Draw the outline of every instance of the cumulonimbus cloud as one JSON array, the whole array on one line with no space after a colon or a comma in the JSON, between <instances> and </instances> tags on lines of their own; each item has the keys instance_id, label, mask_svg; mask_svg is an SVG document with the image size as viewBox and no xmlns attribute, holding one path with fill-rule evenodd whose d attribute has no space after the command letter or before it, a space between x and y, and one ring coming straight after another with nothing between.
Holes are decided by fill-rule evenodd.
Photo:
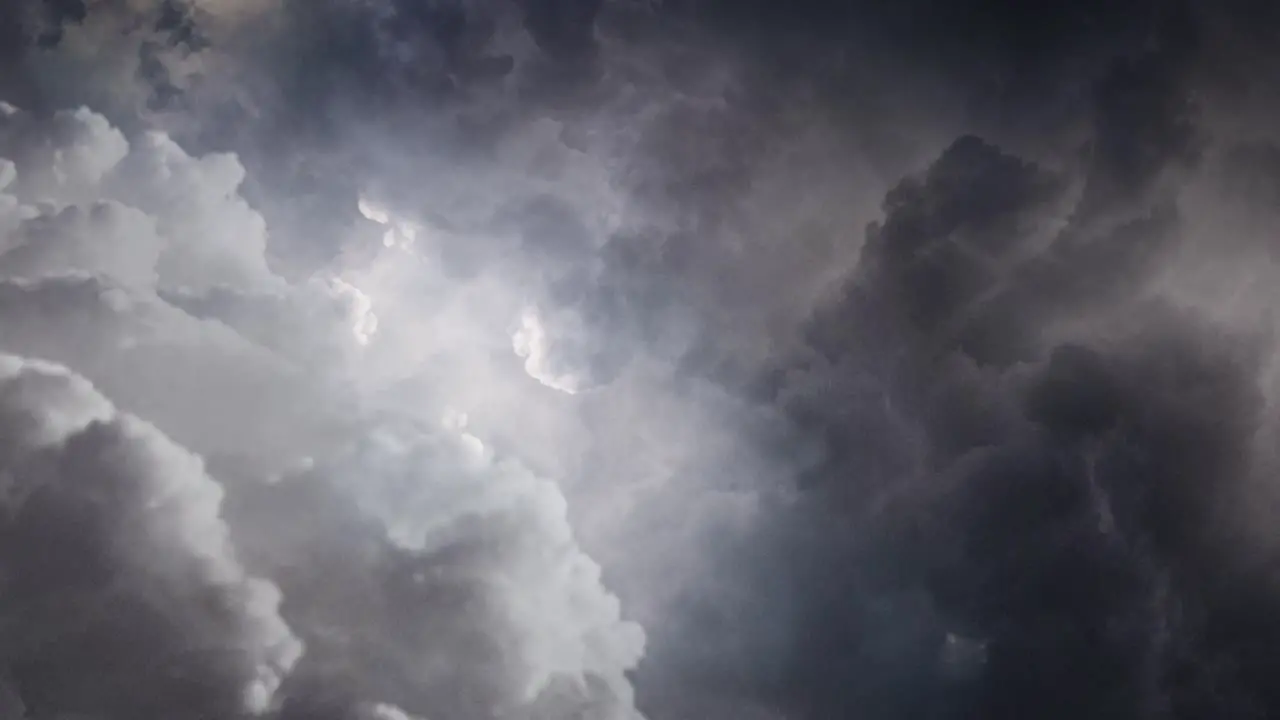
<instances>
[{"instance_id":1,"label":"cumulonimbus cloud","mask_svg":"<svg viewBox=\"0 0 1280 720\"><path fill-rule=\"evenodd\" d=\"M207 475L200 460L139 419L120 413L84 379L59 366L5 355L0 361L0 422L4 427L4 561L4 662L13 689L35 718L76 712L105 717L162 717L191 712L233 717L241 712L263 712L302 653L302 645L279 614L280 592L273 583L249 575L238 560L220 512L222 488Z\"/></svg>"},{"instance_id":2,"label":"cumulonimbus cloud","mask_svg":"<svg viewBox=\"0 0 1280 720\"><path fill-rule=\"evenodd\" d=\"M910 13L872 4L582 1L65 3L19 17L29 43L13 43L32 114L6 109L0 148L0 351L61 362L120 407L203 456L227 494L222 515L244 571L281 588L280 616L305 646L270 708L282 719L622 717L685 718L1265 716L1275 708L1271 515L1274 467L1274 113L1239 70L1271 64L1232 3L1087 2L994 14L990 2L917 2ZM0 679L11 704L46 713L32 676L12 669Z\"/></svg>"},{"instance_id":3,"label":"cumulonimbus cloud","mask_svg":"<svg viewBox=\"0 0 1280 720\"><path fill-rule=\"evenodd\" d=\"M7 359L3 385L13 538L6 576L6 684L30 713L79 712L108 720L164 716L193 711L228 720L246 712L306 713L308 683L318 678L352 690L333 710L391 718L400 711L434 717L539 717L572 711L603 719L635 716L628 670L643 653L643 632L623 619L618 601L602 588L599 568L577 546L559 487L489 450L460 427L384 411L359 399L360 356L375 333L369 299L337 275L293 285L268 270L262 219L234 194L243 174L233 157L190 157L164 136L148 134L129 140L88 110L58 114L47 126L10 107L3 144L7 173L0 309L4 351L56 361ZM223 516L223 486L206 472L199 458L166 438L166 429L238 478ZM311 496L339 501L337 526L309 513ZM267 517L259 504L302 495ZM342 576L352 587L316 590ZM153 427L116 408L118 404L157 423ZM314 550L336 543L341 552L317 556Z\"/></svg>"}]
</instances>

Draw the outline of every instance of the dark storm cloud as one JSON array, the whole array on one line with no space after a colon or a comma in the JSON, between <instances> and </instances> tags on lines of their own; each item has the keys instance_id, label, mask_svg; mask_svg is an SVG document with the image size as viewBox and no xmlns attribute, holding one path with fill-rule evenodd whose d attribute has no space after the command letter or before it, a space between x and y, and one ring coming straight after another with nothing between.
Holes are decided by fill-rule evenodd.
<instances>
[{"instance_id":1,"label":"dark storm cloud","mask_svg":"<svg viewBox=\"0 0 1280 720\"><path fill-rule=\"evenodd\" d=\"M1265 534L1272 470L1260 448L1274 439L1269 335L1234 305L1198 307L1193 285L1223 234L1225 277L1257 276L1247 292L1216 286L1208 295L1268 308L1272 269L1249 253L1274 240L1275 138L1226 136L1223 121L1268 64L1263 16L1243 13L1243 3L920 1L898 3L533 0L525 2L50 3L5 14L5 53L40 71L4 80L35 107L101 100L127 129L160 122L193 148L236 150L244 163L186 158L155 138L120 145L128 160L94 206L44 165L93 174L97 154L48 154L20 138L9 142L23 208L51 194L70 207L16 218L0 259L0 348L58 358L198 450L233 454L278 420L261 408L296 402L245 388L292 389L298 370L341 377L359 303L329 287L226 287L263 281L262 248L229 259L206 250L261 238L274 271L292 278L377 252L379 233L401 221L417 224L429 275L408 276L422 302L375 310L388 326L479 295L522 326L525 368L547 386L580 390L589 439L540 451L585 457L569 501L504 465L471 475L433 453L430 432L407 469L370 455L266 483L228 470L230 532L247 566L283 588L281 614L309 646L280 695L284 720L498 717L537 672L559 670L527 715L607 717L626 704L637 645L594 576L540 613L509 598L537 598L555 569L575 500L622 495L605 579L654 618L648 655L635 674L640 707L652 718L1270 717L1280 704L1272 685L1276 601ZM475 352L431 367L449 382L480 385L504 441L540 430L527 395L508 396ZM702 501L743 489L765 521L671 550ZM56 63L106 37L92 68L123 68L121 90ZM37 713L57 684L13 670L0 679ZM434 517L453 491L483 507L425 534L404 525ZM651 461L676 468L655 501L621 480ZM116 340L159 328L191 339L161 356ZM585 629L555 614L582 599L600 612ZM454 342L444 322L406 333L413 342ZM389 209L381 228L356 213L364 194ZM271 236L237 204L222 204L242 183ZM583 636L611 647L596 663L576 660ZM627 370L657 364L670 384L642 385ZM531 504L486 505L492 487L512 488ZM63 117L69 144L96 121ZM133 707L96 694L100 713ZM193 398L219 410L193 418Z\"/></svg>"},{"instance_id":2,"label":"dark storm cloud","mask_svg":"<svg viewBox=\"0 0 1280 720\"><path fill-rule=\"evenodd\" d=\"M600 583L600 568L578 547L559 486L492 452L437 404L404 421L363 412L358 380L378 378L379 369L360 354L378 329L367 295L334 274L294 285L265 269L265 223L236 193L245 171L231 155L190 156L162 132L126 136L90 110L41 116L4 105L0 133L0 345L6 352L56 360L78 371L12 357L14 419L5 438L16 444L10 469L16 513L0 602L13 624L2 660L6 686L38 720L75 712L106 720L174 714L177 705L215 720L332 710L345 720L400 720L398 701L436 717L543 718L576 711L601 720L634 717L627 671L643 652L644 636ZM204 454L231 458L242 471L214 470L249 487L250 509L234 497L223 525L220 484L207 476L199 458L168 437ZM277 603L307 629L297 633L317 643L302 671L301 647L276 610ZM256 572L278 575L299 594L281 605L277 586L240 568L241 553ZM331 522L311 498L317 492L341 511ZM282 524L278 503L295 503L300 516ZM303 490L278 496L261 488L282 474L278 487ZM144 414L169 436L126 413ZM369 378L350 377L357 364Z\"/></svg>"},{"instance_id":3,"label":"dark storm cloud","mask_svg":"<svg viewBox=\"0 0 1280 720\"><path fill-rule=\"evenodd\" d=\"M779 400L796 421L827 440L828 458L810 475L803 521L821 530L804 546L816 570L790 572L798 592L792 673L777 693L803 717L898 717L1265 716L1276 702L1264 678L1271 663L1241 632L1267 646L1275 628L1258 609L1276 603L1264 551L1239 526L1273 469L1255 449L1270 410L1261 385L1270 339L1264 328L1218 326L1190 311L1172 309L1149 289L1162 266L1185 244L1216 242L1188 231L1179 208L1180 178L1195 167L1200 142L1192 115L1189 43L1174 23L1149 51L1118 59L1095 82L1085 161L1049 172L974 137L960 137L920 178L909 178L885 196L884 219L870 228L858 268L838 303L818 312L808 330L813 357L787 370ZM943 651L954 636L983 645L981 668L969 675L948 673Z\"/></svg>"}]
</instances>

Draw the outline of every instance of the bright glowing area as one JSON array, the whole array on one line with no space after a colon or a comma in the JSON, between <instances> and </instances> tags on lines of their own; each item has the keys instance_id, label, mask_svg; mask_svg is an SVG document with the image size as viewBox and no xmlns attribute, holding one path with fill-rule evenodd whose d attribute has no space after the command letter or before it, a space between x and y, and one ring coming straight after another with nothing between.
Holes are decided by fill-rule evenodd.
<instances>
[{"instance_id":1,"label":"bright glowing area","mask_svg":"<svg viewBox=\"0 0 1280 720\"><path fill-rule=\"evenodd\" d=\"M399 708L385 703L380 703L372 706L367 715L370 720L415 720L414 716L408 714Z\"/></svg>"},{"instance_id":2,"label":"bright glowing area","mask_svg":"<svg viewBox=\"0 0 1280 720\"><path fill-rule=\"evenodd\" d=\"M367 346L378 329L378 319L372 310L373 304L368 295L352 284L339 278L330 278L329 283L330 287L337 295L348 303L348 314L354 339L360 346Z\"/></svg>"},{"instance_id":3,"label":"bright glowing area","mask_svg":"<svg viewBox=\"0 0 1280 720\"><path fill-rule=\"evenodd\" d=\"M358 209L363 217L386 228L382 237L382 244L388 248L398 246L407 247L413 244L417 237L418 229L414 224L394 218L388 210L383 206L365 198L360 198L357 203Z\"/></svg>"},{"instance_id":4,"label":"bright glowing area","mask_svg":"<svg viewBox=\"0 0 1280 720\"><path fill-rule=\"evenodd\" d=\"M371 221L383 225L389 225L392 219L386 209L364 198L358 199L358 209L362 216Z\"/></svg>"},{"instance_id":5,"label":"bright glowing area","mask_svg":"<svg viewBox=\"0 0 1280 720\"><path fill-rule=\"evenodd\" d=\"M513 348L516 354L525 359L524 367L527 374L547 387L569 394L576 394L581 388L580 380L572 375L555 373L552 367L549 338L536 309L529 307L522 314L520 328L512 335Z\"/></svg>"},{"instance_id":6,"label":"bright glowing area","mask_svg":"<svg viewBox=\"0 0 1280 720\"><path fill-rule=\"evenodd\" d=\"M482 439L467 431L469 420L468 414L452 408L447 408L441 420L442 427L456 434L464 450L473 461L483 461L489 459L488 451Z\"/></svg>"}]
</instances>

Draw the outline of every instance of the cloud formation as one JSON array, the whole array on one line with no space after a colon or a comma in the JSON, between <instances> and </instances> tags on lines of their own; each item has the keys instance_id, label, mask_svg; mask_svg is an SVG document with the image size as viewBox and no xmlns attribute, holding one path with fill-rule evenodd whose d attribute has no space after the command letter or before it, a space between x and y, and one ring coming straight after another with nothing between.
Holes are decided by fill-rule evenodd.
<instances>
[{"instance_id":1,"label":"cloud formation","mask_svg":"<svg viewBox=\"0 0 1280 720\"><path fill-rule=\"evenodd\" d=\"M276 662L280 685L265 713L281 720L441 718L706 718L1269 717L1280 704L1272 687L1275 434L1275 110L1259 91L1274 64L1261 15L1236 2L1085 2L1020 9L987 0L896 4L592 0L298 1L10 3L3 91L29 111L4 108L0 148L0 352L61 363L116 406L208 460L207 480L227 493L219 516L244 573L280 588L279 617L306 649L293 663ZM0 679L0 708L124 717L109 688L83 687L84 707L60 708L15 658ZM220 693L261 663L199 665Z\"/></svg>"},{"instance_id":2,"label":"cloud formation","mask_svg":"<svg viewBox=\"0 0 1280 720\"><path fill-rule=\"evenodd\" d=\"M336 274L291 284L267 268L264 221L235 194L244 172L233 156L190 157L165 136L150 131L130 140L89 110L59 113L48 123L9 107L3 148L7 167L0 309L4 351L73 365L81 375L41 360L6 359L6 470L15 504L5 590L13 637L3 661L13 696L36 719L72 712L106 720L196 714L230 720L250 713L297 717L524 717L634 717L628 671L642 654L643 632L623 619L618 601L602 587L599 567L578 548L558 485L496 455L455 421L441 425L438 415L405 416L377 400L382 375L357 376L378 330L369 296ZM224 520L221 483L207 475L200 459L103 397L81 374L130 411L143 414L214 461L215 473L234 479ZM337 509L330 520L314 508L327 501ZM323 686L350 691L325 700ZM130 641L137 634L154 638L154 646Z\"/></svg>"},{"instance_id":3,"label":"cloud formation","mask_svg":"<svg viewBox=\"0 0 1280 720\"><path fill-rule=\"evenodd\" d=\"M279 614L280 592L274 584L248 574L237 558L219 510L223 492L196 457L144 422L120 413L85 380L59 366L4 355L0 360L4 482L4 666L20 701L34 717L59 717L68 712L100 717L160 718L185 713L227 717L264 711L301 654L303 646Z\"/></svg>"}]
</instances>

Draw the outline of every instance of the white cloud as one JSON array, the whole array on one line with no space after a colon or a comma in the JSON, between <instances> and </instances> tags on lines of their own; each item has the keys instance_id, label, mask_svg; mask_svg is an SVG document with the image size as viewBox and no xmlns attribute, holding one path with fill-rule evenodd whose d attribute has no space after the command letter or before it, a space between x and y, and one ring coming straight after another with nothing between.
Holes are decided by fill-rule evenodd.
<instances>
[{"instance_id":1,"label":"white cloud","mask_svg":"<svg viewBox=\"0 0 1280 720\"><path fill-rule=\"evenodd\" d=\"M319 411L335 398L313 396L315 388L301 370L217 322L197 320L145 291L135 290L106 279L81 274L0 281L0 350L53 360L71 366L94 381L120 405L155 422L180 441L204 453L252 454L266 461L276 455L279 462L305 453L317 436L340 424ZM254 423L228 420L252 416Z\"/></svg>"},{"instance_id":2,"label":"white cloud","mask_svg":"<svg viewBox=\"0 0 1280 720\"><path fill-rule=\"evenodd\" d=\"M494 458L477 438L464 431L408 425L386 426L375 432L352 454L324 472L336 478L360 476L360 483L338 480L337 485L349 488L362 509L386 523L390 537L402 547L431 556L465 558L467 562L445 561L438 569L456 581L475 587L478 603L466 613L480 613L480 618L459 618L456 624L506 628L493 637L500 643L508 676L501 679L506 702L516 705L533 700L558 678L596 677L605 682L616 701L629 705L630 685L624 674L643 654L644 636L639 627L622 619L620 603L601 584L601 568L579 548L568 520L566 499L554 482L538 477L514 461ZM448 652L446 645L433 652Z\"/></svg>"},{"instance_id":3,"label":"white cloud","mask_svg":"<svg viewBox=\"0 0 1280 720\"><path fill-rule=\"evenodd\" d=\"M40 214L20 220L7 237L9 247L0 250L0 275L7 277L39 277L77 271L110 276L129 286L148 287L156 283L156 268L163 246L152 218L144 213L114 201L105 201L86 206L72 205L48 214Z\"/></svg>"},{"instance_id":4,"label":"white cloud","mask_svg":"<svg viewBox=\"0 0 1280 720\"><path fill-rule=\"evenodd\" d=\"M368 345L377 331L378 323L377 317L373 312L373 303L369 296L354 285L339 278L331 278L328 282L329 289L343 304L346 308L347 320L350 324L352 336L359 345Z\"/></svg>"},{"instance_id":5,"label":"white cloud","mask_svg":"<svg viewBox=\"0 0 1280 720\"><path fill-rule=\"evenodd\" d=\"M517 355L524 358L524 367L529 376L550 388L570 394L575 394L581 390L581 381L571 373L559 371L553 357L553 341L549 336L538 311L534 308L526 308L521 315L519 328L512 337L513 348Z\"/></svg>"},{"instance_id":6,"label":"white cloud","mask_svg":"<svg viewBox=\"0 0 1280 720\"><path fill-rule=\"evenodd\" d=\"M201 461L146 423L119 412L85 380L58 366L5 355L0 357L0 472L4 478L0 532L8 539L0 563L8 587L1 603L0 664L12 668L36 664L47 669L37 678L23 680L15 690L30 705L70 711L93 709L113 717L159 718L164 713L262 712L303 649L278 613L279 593L269 582L248 576L237 559L219 512L223 490L205 474ZM184 675L192 672L208 679L198 689L185 687ZM156 664L168 667L165 673L145 671Z\"/></svg>"},{"instance_id":7,"label":"white cloud","mask_svg":"<svg viewBox=\"0 0 1280 720\"><path fill-rule=\"evenodd\" d=\"M50 118L40 119L12 106L0 107L0 152L13 163L14 182L5 183L7 191L29 201L53 201L71 203L104 199L97 190L106 177L129 153L129 144L121 132L110 125L106 118L85 108L58 112Z\"/></svg>"},{"instance_id":8,"label":"white cloud","mask_svg":"<svg viewBox=\"0 0 1280 720\"><path fill-rule=\"evenodd\" d=\"M377 703L366 709L365 717L360 720L426 720L425 718L417 717L412 716L395 706L383 703Z\"/></svg>"},{"instance_id":9,"label":"white cloud","mask_svg":"<svg viewBox=\"0 0 1280 720\"><path fill-rule=\"evenodd\" d=\"M115 221L115 235L105 238L92 237L112 227L79 227L81 248L69 249L64 236L59 251L70 256L62 271L75 269L112 274L124 270L123 280L132 281L149 272L156 273L161 287L203 290L222 285L249 290L278 289L283 284L266 265L266 222L237 194L246 172L236 157L228 155L190 156L164 135L151 132L129 142L99 114L82 110L57 112L49 122L13 109L0 122L0 156L13 162L4 192L12 198L5 204L26 218L21 233L39 236L42 226L79 221L101 226ZM140 233L119 224L131 222L152 226ZM27 252L51 253L55 250L35 247ZM24 239L29 246L41 244L38 237ZM125 255L125 260L111 260L112 255Z\"/></svg>"},{"instance_id":10,"label":"white cloud","mask_svg":"<svg viewBox=\"0 0 1280 720\"><path fill-rule=\"evenodd\" d=\"M13 161L0 197L0 352L47 359L71 368L13 359L0 383L0 424L24 473L8 494L22 499L48 485L53 498L80 512L90 479L113 493L87 524L46 522L43 528L77 549L92 541L127 547L130 553L101 560L117 581L78 586L72 556L53 558L58 574L36 593L42 603L65 588L111 606L116 596L146 598L152 610L119 611L118 623L179 623L179 630L154 631L154 656L190 669L211 702L267 711L278 690L288 699L292 671L304 679L335 662L353 679L373 673L327 644L309 666L281 615L305 638L363 631L360 618L329 611L325 592L299 592L282 599L275 585L255 579L240 565L232 544L243 550L253 571L270 577L314 574L318 583L334 582L321 558L294 552L277 520L233 536L220 517L222 490L190 451L235 461L259 481L314 458L304 476L327 478L351 513L377 519L381 542L438 569L441 593L415 609L432 642L412 642L381 630L373 633L387 675L407 676L424 689L413 704L393 695L379 713L433 714L429 701L457 708L478 701L495 717L551 717L589 705L592 718L635 718L628 672L643 654L644 636L601 582L601 570L577 544L561 488L486 445L482 431L435 422L447 401L464 408L501 378L496 365L468 365L501 345L512 295L490 281L452 283L406 243L396 244L366 267L321 272L307 282L288 284L267 267L265 222L237 193L245 170L231 155L191 156L159 133L127 139L91 112L61 113L52 125L15 111L0 134L0 156ZM49 650L58 685L20 678L14 686L23 699L62 697L67 710L140 720L158 720L177 691L153 688L151 707L115 674L96 686L72 659ZM136 656L109 625L102 645L88 636L76 652L111 663ZM88 610L52 603L42 620L51 627L80 622ZM436 394L397 393L397 380L428 377ZM475 602L455 607L446 592L465 592ZM416 287L445 301L435 306L412 294ZM370 680L371 698L391 691ZM43 641L33 621L30 644ZM375 564L352 573L383 573Z\"/></svg>"},{"instance_id":11,"label":"white cloud","mask_svg":"<svg viewBox=\"0 0 1280 720\"><path fill-rule=\"evenodd\" d=\"M108 194L155 216L160 233L169 241L158 267L163 285L201 290L220 285L249 289L278 288L282 283L269 269L266 258L267 231L265 221L237 194L246 172L235 156L223 154L192 158L165 135L152 132L134 140L130 152L108 177L104 189Z\"/></svg>"}]
</instances>

